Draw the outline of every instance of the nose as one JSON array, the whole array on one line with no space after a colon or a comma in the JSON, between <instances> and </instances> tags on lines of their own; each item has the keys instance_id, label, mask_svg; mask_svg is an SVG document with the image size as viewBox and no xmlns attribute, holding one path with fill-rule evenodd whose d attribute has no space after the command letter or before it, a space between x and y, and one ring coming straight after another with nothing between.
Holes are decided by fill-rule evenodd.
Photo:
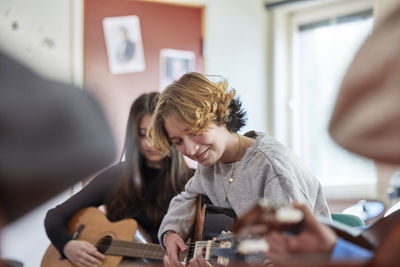
<instances>
[{"instance_id":1,"label":"nose","mask_svg":"<svg viewBox=\"0 0 400 267\"><path fill-rule=\"evenodd\" d=\"M187 143L186 141L186 148L185 148L188 155L193 156L197 153L200 147L199 145L192 141L188 141Z\"/></svg>"}]
</instances>

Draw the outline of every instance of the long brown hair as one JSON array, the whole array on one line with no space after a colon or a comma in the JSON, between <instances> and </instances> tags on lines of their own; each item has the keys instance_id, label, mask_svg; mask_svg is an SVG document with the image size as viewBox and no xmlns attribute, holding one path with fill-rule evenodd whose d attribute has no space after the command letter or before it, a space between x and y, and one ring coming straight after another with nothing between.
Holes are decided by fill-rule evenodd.
<instances>
[{"instance_id":1,"label":"long brown hair","mask_svg":"<svg viewBox=\"0 0 400 267\"><path fill-rule=\"evenodd\" d=\"M135 100L131 107L127 124L124 149L125 157L125 162L121 178L113 193L108 196L105 202L107 209L108 217L112 220L120 220L144 210L150 220L155 223L160 222L167 211L169 203L172 197L183 190L184 185L193 173L193 170L187 166L181 154L177 150L173 151L170 157L164 157L161 161L161 167L159 176L155 178L156 182L152 183L153 187L146 190L143 174L144 167L146 159L139 153L139 125L141 120L144 115L153 113L159 94L155 92L143 94Z\"/></svg>"}]
</instances>

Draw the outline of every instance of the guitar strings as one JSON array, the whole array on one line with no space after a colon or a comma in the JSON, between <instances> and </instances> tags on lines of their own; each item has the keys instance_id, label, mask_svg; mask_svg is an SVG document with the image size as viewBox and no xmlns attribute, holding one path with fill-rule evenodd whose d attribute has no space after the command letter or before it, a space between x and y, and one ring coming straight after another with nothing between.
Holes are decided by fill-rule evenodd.
<instances>
[{"instance_id":1,"label":"guitar strings","mask_svg":"<svg viewBox=\"0 0 400 267\"><path fill-rule=\"evenodd\" d=\"M152 251L151 249L147 248L143 248L133 247L129 245L111 245L113 246L107 245L96 245L97 248L105 248L103 249L112 248L129 248L146 251ZM199 241L196 242L188 244L188 248L192 248L196 247L196 245L200 247L208 246L208 245L207 241L199 243L198 243ZM164 250L155 247L153 251L160 251L164 252ZM212 244L211 247L220 247L219 243L217 244Z\"/></svg>"},{"instance_id":2,"label":"guitar strings","mask_svg":"<svg viewBox=\"0 0 400 267\"><path fill-rule=\"evenodd\" d=\"M133 244L124 244L116 245L118 244L106 245L96 245L96 247L101 249L116 248L129 248L134 249L140 251L148 251L149 253L153 252L165 253L165 252L159 245L155 244L148 244L137 243ZM188 244L188 249L195 248L196 246L201 247L207 247L208 245L208 241L193 241ZM220 247L220 241L216 242L215 241L211 244L211 248L216 248ZM151 247L152 248L145 248L147 247ZM146 247L143 247L144 244Z\"/></svg>"},{"instance_id":3,"label":"guitar strings","mask_svg":"<svg viewBox=\"0 0 400 267\"><path fill-rule=\"evenodd\" d=\"M110 245L97 245L96 247L100 249L104 249L103 253L111 255L122 256L127 256L144 258L162 260L165 254L165 252L160 245L156 244L137 243L133 243L129 241L118 240L114 240ZM221 241L212 241L211 247L209 245L209 241L194 241L188 243L188 250L185 252L181 252L179 256L179 260L187 260L193 258L196 248L207 247L212 249L216 248L220 248ZM135 253L132 253L132 250L135 250ZM132 255L126 255L130 253Z\"/></svg>"},{"instance_id":4,"label":"guitar strings","mask_svg":"<svg viewBox=\"0 0 400 267\"><path fill-rule=\"evenodd\" d=\"M117 255L118 254L123 256L132 251L132 250L136 250L132 257L138 257L162 259L165 254L165 252L160 245L151 243L149 244L132 242L130 241L118 240L114 240L110 245L104 245L98 244L97 248L104 251L106 253ZM191 252L200 247L219 248L221 241L212 241L211 247L209 244L209 241L193 241L188 243L188 250L185 254L189 256ZM182 257L183 255L179 256Z\"/></svg>"}]
</instances>

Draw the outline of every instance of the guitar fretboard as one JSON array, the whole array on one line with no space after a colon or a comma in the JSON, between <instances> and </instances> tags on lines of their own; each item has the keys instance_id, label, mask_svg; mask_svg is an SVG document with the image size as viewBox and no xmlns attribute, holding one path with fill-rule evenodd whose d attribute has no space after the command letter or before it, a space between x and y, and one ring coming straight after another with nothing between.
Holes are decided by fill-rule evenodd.
<instances>
[{"instance_id":1,"label":"guitar fretboard","mask_svg":"<svg viewBox=\"0 0 400 267\"><path fill-rule=\"evenodd\" d=\"M129 241L117 240L113 240L106 252L106 254L113 255L121 256L136 257L151 259L162 260L165 253L163 249L162 249L160 245L150 243L146 244Z\"/></svg>"}]
</instances>

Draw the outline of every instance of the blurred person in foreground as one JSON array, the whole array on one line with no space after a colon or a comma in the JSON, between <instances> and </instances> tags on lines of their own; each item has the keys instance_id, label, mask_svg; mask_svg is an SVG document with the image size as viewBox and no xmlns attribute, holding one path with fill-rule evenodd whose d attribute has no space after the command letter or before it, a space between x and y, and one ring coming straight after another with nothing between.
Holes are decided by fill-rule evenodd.
<instances>
[{"instance_id":1,"label":"blurred person in foreground","mask_svg":"<svg viewBox=\"0 0 400 267\"><path fill-rule=\"evenodd\" d=\"M13 58L0 51L0 219L3 225L13 222L34 208L65 190L79 181L110 164L114 158L115 150L114 141L108 124L100 107L93 97L83 90L58 82L43 78Z\"/></svg>"},{"instance_id":2,"label":"blurred person in foreground","mask_svg":"<svg viewBox=\"0 0 400 267\"><path fill-rule=\"evenodd\" d=\"M400 164L400 28L400 6L376 27L371 36L367 39L358 52L346 73L341 86L330 123L329 130L332 137L336 142L348 150L363 156L382 162ZM340 238L327 226L318 221L304 205L294 203L293 206L303 211L304 219L302 231L297 235L288 235L273 231L265 235L265 239L269 245L269 249L266 254L269 258L278 262L283 260L296 259L295 254L320 253L332 261L344 261L348 260L363 261L370 260L373 256L372 252L357 246Z\"/></svg>"},{"instance_id":3,"label":"blurred person in foreground","mask_svg":"<svg viewBox=\"0 0 400 267\"><path fill-rule=\"evenodd\" d=\"M109 164L113 160L115 153L114 141L108 124L97 102L86 91L61 83L43 78L25 66L4 53L0 52L0 200L0 206L5 223L11 222L45 201Z\"/></svg>"}]
</instances>

